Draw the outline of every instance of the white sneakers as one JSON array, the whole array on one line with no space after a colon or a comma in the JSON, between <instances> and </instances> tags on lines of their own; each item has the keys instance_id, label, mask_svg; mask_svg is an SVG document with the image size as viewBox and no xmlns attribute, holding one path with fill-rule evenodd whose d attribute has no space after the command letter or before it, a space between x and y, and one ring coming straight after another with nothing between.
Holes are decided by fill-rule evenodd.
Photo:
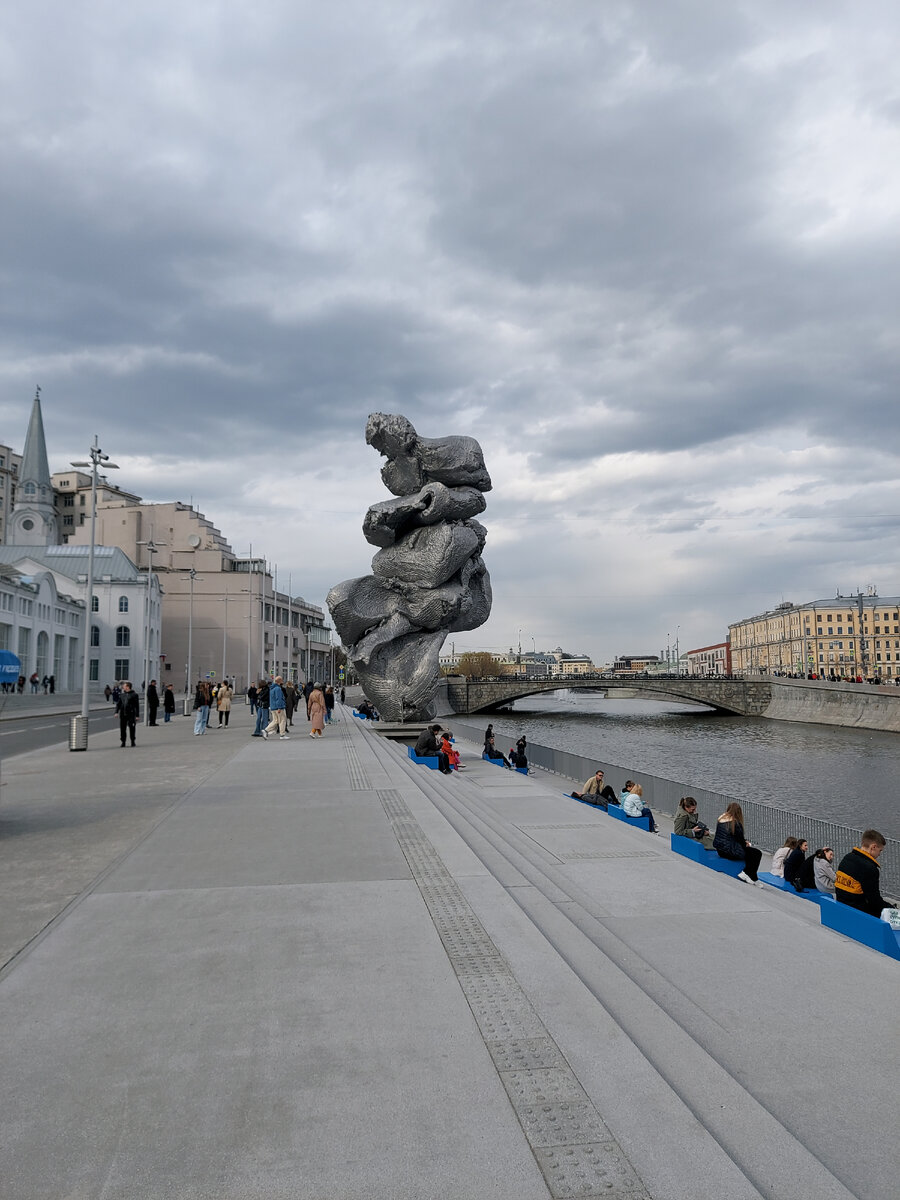
<instances>
[{"instance_id":1,"label":"white sneakers","mask_svg":"<svg viewBox=\"0 0 900 1200\"><path fill-rule=\"evenodd\" d=\"M738 879L748 884L761 888L764 886L760 880L753 880L742 870L737 876Z\"/></svg>"}]
</instances>

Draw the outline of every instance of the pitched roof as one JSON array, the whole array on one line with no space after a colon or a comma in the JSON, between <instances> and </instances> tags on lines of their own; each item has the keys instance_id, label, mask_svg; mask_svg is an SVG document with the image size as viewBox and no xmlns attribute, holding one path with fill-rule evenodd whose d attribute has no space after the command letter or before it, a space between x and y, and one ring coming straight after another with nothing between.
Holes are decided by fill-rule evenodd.
<instances>
[{"instance_id":1,"label":"pitched roof","mask_svg":"<svg viewBox=\"0 0 900 1200\"><path fill-rule=\"evenodd\" d=\"M0 563L12 566L25 559L29 559L46 569L54 571L73 579L87 575L89 546L64 544L57 546L20 546L0 545ZM145 579L147 575L139 570L129 557L118 547L95 546L94 569L95 580L100 581L107 575L117 582L132 582Z\"/></svg>"}]
</instances>

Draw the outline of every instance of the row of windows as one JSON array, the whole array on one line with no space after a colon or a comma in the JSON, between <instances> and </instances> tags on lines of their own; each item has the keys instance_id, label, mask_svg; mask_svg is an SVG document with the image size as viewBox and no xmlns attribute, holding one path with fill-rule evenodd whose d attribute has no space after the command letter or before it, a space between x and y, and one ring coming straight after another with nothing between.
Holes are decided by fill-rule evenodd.
<instances>
[{"instance_id":1,"label":"row of windows","mask_svg":"<svg viewBox=\"0 0 900 1200\"><path fill-rule=\"evenodd\" d=\"M117 681L130 679L130 659L116 659L114 669L114 677ZM99 682L99 660L91 658L89 665L89 678L91 682Z\"/></svg>"},{"instance_id":2,"label":"row of windows","mask_svg":"<svg viewBox=\"0 0 900 1200\"><path fill-rule=\"evenodd\" d=\"M116 628L115 635L115 645L118 647L130 647L130 631L129 627L123 625ZM91 647L99 647L100 643L100 630L98 626L92 624L91 628L90 643Z\"/></svg>"}]
</instances>

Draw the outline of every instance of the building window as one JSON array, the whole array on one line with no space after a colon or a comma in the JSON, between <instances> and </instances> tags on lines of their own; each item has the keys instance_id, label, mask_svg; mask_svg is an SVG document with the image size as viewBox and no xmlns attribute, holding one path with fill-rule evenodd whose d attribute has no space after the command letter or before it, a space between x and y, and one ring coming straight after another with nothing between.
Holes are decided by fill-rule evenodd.
<instances>
[{"instance_id":1,"label":"building window","mask_svg":"<svg viewBox=\"0 0 900 1200\"><path fill-rule=\"evenodd\" d=\"M63 526L70 527L74 525L74 519L72 515L63 515Z\"/></svg>"},{"instance_id":2,"label":"building window","mask_svg":"<svg viewBox=\"0 0 900 1200\"><path fill-rule=\"evenodd\" d=\"M116 628L116 641L115 643L117 647L126 647L130 646L130 631L129 627L123 625Z\"/></svg>"},{"instance_id":3,"label":"building window","mask_svg":"<svg viewBox=\"0 0 900 1200\"><path fill-rule=\"evenodd\" d=\"M115 659L115 677L117 681L123 681L128 680L130 673L130 659Z\"/></svg>"},{"instance_id":4,"label":"building window","mask_svg":"<svg viewBox=\"0 0 900 1200\"><path fill-rule=\"evenodd\" d=\"M91 659L89 666L89 678L91 682L99 682L99 659Z\"/></svg>"},{"instance_id":5,"label":"building window","mask_svg":"<svg viewBox=\"0 0 900 1200\"><path fill-rule=\"evenodd\" d=\"M36 493L36 488L35 484L29 481L24 484L24 494L27 496L34 496Z\"/></svg>"},{"instance_id":6,"label":"building window","mask_svg":"<svg viewBox=\"0 0 900 1200\"><path fill-rule=\"evenodd\" d=\"M118 602L118 611L121 613L127 613L129 610L129 604L128 597L124 595L120 595Z\"/></svg>"},{"instance_id":7,"label":"building window","mask_svg":"<svg viewBox=\"0 0 900 1200\"><path fill-rule=\"evenodd\" d=\"M91 612L99 612L99 598L97 595L93 595L91 599Z\"/></svg>"},{"instance_id":8,"label":"building window","mask_svg":"<svg viewBox=\"0 0 900 1200\"><path fill-rule=\"evenodd\" d=\"M100 647L100 631L98 626L92 624L91 628L90 641L90 647Z\"/></svg>"},{"instance_id":9,"label":"building window","mask_svg":"<svg viewBox=\"0 0 900 1200\"><path fill-rule=\"evenodd\" d=\"M70 495L63 496L63 507L74 507L74 496Z\"/></svg>"}]
</instances>

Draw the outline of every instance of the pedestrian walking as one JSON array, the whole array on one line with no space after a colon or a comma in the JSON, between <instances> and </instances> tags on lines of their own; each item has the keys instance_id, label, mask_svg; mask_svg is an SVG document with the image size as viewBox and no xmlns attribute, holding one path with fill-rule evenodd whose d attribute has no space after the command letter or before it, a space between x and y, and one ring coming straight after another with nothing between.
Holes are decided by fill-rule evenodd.
<instances>
[{"instance_id":1,"label":"pedestrian walking","mask_svg":"<svg viewBox=\"0 0 900 1200\"><path fill-rule=\"evenodd\" d=\"M335 704L335 696L332 686L328 685L325 690L324 694L325 708L325 723L330 724L333 716Z\"/></svg>"},{"instance_id":2,"label":"pedestrian walking","mask_svg":"<svg viewBox=\"0 0 900 1200\"><path fill-rule=\"evenodd\" d=\"M255 684L251 683L247 690L247 695L250 707L251 716L255 714L257 709L257 702L258 690Z\"/></svg>"},{"instance_id":3,"label":"pedestrian walking","mask_svg":"<svg viewBox=\"0 0 900 1200\"><path fill-rule=\"evenodd\" d=\"M120 728L121 747L126 748L126 736L130 735L130 747L136 747L136 726L139 715L140 703L137 694L133 691L131 683L126 681L123 685L116 707L116 711L119 716Z\"/></svg>"},{"instance_id":4,"label":"pedestrian walking","mask_svg":"<svg viewBox=\"0 0 900 1200\"><path fill-rule=\"evenodd\" d=\"M279 740L289 740L289 736L286 731L285 697L283 687L283 680L282 676L277 676L269 688L269 705L270 719L268 725L262 731L263 738L268 740L269 734L277 729L279 733Z\"/></svg>"},{"instance_id":5,"label":"pedestrian walking","mask_svg":"<svg viewBox=\"0 0 900 1200\"><path fill-rule=\"evenodd\" d=\"M164 717L164 723L169 723L172 715L174 714L176 705L173 686L170 684L165 687L163 699Z\"/></svg>"}]
</instances>

